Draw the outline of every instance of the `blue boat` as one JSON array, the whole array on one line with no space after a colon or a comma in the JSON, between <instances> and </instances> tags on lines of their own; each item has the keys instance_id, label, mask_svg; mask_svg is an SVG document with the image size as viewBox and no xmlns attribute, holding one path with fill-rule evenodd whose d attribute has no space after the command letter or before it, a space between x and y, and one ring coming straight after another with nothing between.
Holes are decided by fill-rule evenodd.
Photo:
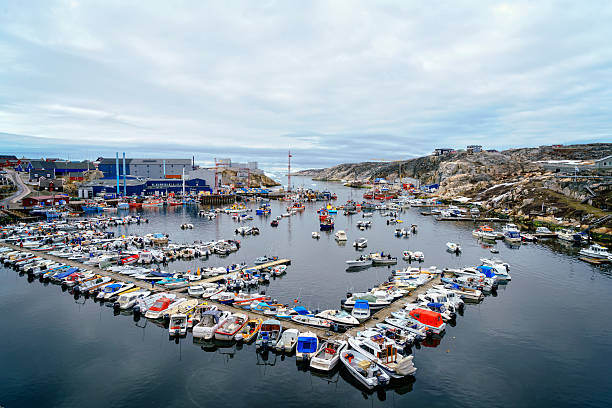
<instances>
[{"instance_id":1,"label":"blue boat","mask_svg":"<svg viewBox=\"0 0 612 408\"><path fill-rule=\"evenodd\" d=\"M318 337L314 333L310 332L300 333L297 341L296 356L297 361L307 361L318 351L319 343Z\"/></svg>"},{"instance_id":2,"label":"blue boat","mask_svg":"<svg viewBox=\"0 0 612 408\"><path fill-rule=\"evenodd\" d=\"M52 276L52 279L58 281L56 280L61 280L67 277L76 272L78 272L79 268L73 267L69 267L67 270L63 271Z\"/></svg>"}]
</instances>

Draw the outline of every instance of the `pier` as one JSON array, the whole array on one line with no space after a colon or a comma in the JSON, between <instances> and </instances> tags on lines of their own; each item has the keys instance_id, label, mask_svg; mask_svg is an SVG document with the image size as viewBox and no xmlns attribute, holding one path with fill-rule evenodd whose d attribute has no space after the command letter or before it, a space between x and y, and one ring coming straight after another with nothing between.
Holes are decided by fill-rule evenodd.
<instances>
[{"instance_id":1,"label":"pier","mask_svg":"<svg viewBox=\"0 0 612 408\"><path fill-rule=\"evenodd\" d=\"M99 268L99 267L56 256L40 251L32 251L9 243L0 243L0 245L11 249L30 252L41 258L51 260L92 272L102 276L110 277L115 281L132 283L141 289L145 289L155 292L168 292L173 293L180 297L200 300L207 303L216 305L221 310L225 310L234 313L243 313L254 319L274 319L274 316L248 310L231 305L222 304L213 300L192 297L186 292L188 288L180 288L171 290L158 286L152 287L150 281L142 280ZM322 339L338 339L347 335L355 335L356 333L383 321L391 315L391 313L402 309L405 303L416 300L419 294L424 293L434 285L440 283L440 277L437 276L429 282L412 291L407 295L394 301L391 305L373 313L371 318L357 326L350 328L344 333L335 332L330 329L314 327L289 320L281 320L283 328L293 328L303 331L308 330L316 334ZM255 269L259 270L280 265L291 265L291 259L280 259L245 269ZM197 281L193 284L219 281L230 275L237 273L237 271Z\"/></svg>"}]
</instances>

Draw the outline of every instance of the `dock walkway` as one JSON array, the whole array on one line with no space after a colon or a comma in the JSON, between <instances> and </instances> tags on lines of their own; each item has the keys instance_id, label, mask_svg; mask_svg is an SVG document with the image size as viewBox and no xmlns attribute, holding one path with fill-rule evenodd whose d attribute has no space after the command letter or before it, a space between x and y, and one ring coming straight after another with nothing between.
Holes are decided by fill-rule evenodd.
<instances>
[{"instance_id":1,"label":"dock walkway","mask_svg":"<svg viewBox=\"0 0 612 408\"><path fill-rule=\"evenodd\" d=\"M440 283L440 279L437 275L432 281L414 290L410 294L395 301L388 307L374 313L370 319L356 327L351 328L345 333L337 333L330 330L305 325L288 320L281 320L283 328L293 328L303 331L307 330L315 333L322 339L336 339L348 335L353 335L357 332L373 326L377 323L383 321L393 312L402 309L405 303L416 299L418 295L425 292L435 284ZM110 277L116 281L133 283L137 286L155 292L171 292L180 297L193 298L186 293L186 288L171 290L158 286L152 287L151 282L134 278L129 276L105 270L95 266L59 257L40 251L34 251L7 243L0 243L0 245L11 249L31 252L41 258L52 260L85 270L89 270L97 274ZM276 318L272 316L209 300L201 299L202 301L214 304L221 310L226 310L235 313L243 313L254 319L259 318L264 320ZM291 264L290 259L281 259L253 267L259 270L272 266ZM223 279L227 274L202 280L196 282L209 282Z\"/></svg>"}]
</instances>

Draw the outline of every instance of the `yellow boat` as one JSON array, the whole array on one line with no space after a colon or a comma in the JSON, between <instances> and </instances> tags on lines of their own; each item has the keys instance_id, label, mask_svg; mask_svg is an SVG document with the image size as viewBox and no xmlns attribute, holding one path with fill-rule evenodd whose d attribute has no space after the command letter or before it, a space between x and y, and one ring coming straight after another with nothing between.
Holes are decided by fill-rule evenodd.
<instances>
[{"instance_id":1,"label":"yellow boat","mask_svg":"<svg viewBox=\"0 0 612 408\"><path fill-rule=\"evenodd\" d=\"M249 319L245 325L240 332L236 334L235 339L238 341L244 341L245 343L249 342L254 339L257 334L260 330L263 322L262 319Z\"/></svg>"}]
</instances>

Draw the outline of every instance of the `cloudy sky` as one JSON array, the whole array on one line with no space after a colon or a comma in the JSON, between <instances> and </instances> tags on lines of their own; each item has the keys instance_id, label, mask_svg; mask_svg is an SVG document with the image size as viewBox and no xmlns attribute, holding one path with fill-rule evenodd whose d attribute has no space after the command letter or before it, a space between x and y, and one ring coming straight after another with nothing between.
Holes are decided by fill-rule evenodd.
<instances>
[{"instance_id":1,"label":"cloudy sky","mask_svg":"<svg viewBox=\"0 0 612 408\"><path fill-rule=\"evenodd\" d=\"M256 160L269 169L284 166L288 149L293 150L295 167L307 168L374 159L396 159L424 155L436 147L463 147L474 142L490 148L593 141L612 141L612 1L508 1L450 1L446 2L400 1L111 1L5 1L0 2L0 139L3 152L31 155L89 158L126 151L129 156L196 157L197 162L210 162L215 157Z\"/></svg>"}]
</instances>

